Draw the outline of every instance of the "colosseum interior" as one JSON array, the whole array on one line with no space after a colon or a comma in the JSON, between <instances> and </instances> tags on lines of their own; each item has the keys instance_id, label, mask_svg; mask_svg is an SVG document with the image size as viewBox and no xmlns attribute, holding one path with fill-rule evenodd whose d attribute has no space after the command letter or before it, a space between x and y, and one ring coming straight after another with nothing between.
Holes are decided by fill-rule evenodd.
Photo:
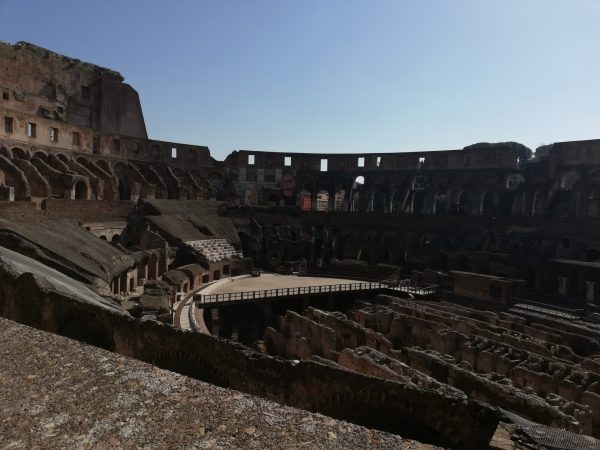
<instances>
[{"instance_id":1,"label":"colosseum interior","mask_svg":"<svg viewBox=\"0 0 600 450\"><path fill-rule=\"evenodd\" d=\"M478 143L461 149L404 153L316 154L236 150L221 162L212 158L208 147L149 139L138 94L118 73L22 42L0 45L0 307L1 316L0 435L6 448L57 447L74 443L126 445L124 435L141 446L300 447L324 448L599 449L600 425L600 140L559 142L532 150L516 142Z\"/></svg>"}]
</instances>

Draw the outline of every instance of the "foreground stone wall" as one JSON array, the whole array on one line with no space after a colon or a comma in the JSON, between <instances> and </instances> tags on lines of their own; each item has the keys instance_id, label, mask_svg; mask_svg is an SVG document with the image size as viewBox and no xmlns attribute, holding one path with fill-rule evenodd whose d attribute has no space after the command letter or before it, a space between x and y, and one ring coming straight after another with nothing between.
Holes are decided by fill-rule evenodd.
<instances>
[{"instance_id":1,"label":"foreground stone wall","mask_svg":"<svg viewBox=\"0 0 600 450\"><path fill-rule=\"evenodd\" d=\"M402 430L402 423L409 423L429 437L457 448L476 449L486 446L498 424L499 417L493 408L448 392L440 392L365 376L312 362L294 363L260 354L232 342L199 334L182 332L156 322L135 320L124 314L117 314L54 291L42 280L27 273L19 275L4 268L0 273L1 299L0 314L25 324L77 339L181 373L224 386L272 399L279 402L343 418L350 411L357 413L349 418L358 423L370 424L369 420L386 417L395 419L386 425L393 431Z\"/></svg>"}]
</instances>

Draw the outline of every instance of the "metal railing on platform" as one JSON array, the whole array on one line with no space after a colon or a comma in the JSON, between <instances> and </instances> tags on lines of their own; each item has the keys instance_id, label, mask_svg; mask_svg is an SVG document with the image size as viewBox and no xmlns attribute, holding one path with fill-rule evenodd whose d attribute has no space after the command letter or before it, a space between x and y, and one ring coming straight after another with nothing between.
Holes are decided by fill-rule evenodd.
<instances>
[{"instance_id":1,"label":"metal railing on platform","mask_svg":"<svg viewBox=\"0 0 600 450\"><path fill-rule=\"evenodd\" d=\"M515 298L515 302L517 302L511 306L518 308L555 316L572 320L582 318L585 314L585 309L571 309L549 304L536 302L529 300Z\"/></svg>"},{"instance_id":2,"label":"metal railing on platform","mask_svg":"<svg viewBox=\"0 0 600 450\"><path fill-rule=\"evenodd\" d=\"M226 293L221 293L202 295L196 298L197 303L201 305L243 301L258 300L276 297L287 297L303 295L358 291L387 289L387 285L383 283L365 282L357 283L339 284L312 286L296 287L272 289Z\"/></svg>"},{"instance_id":3,"label":"metal railing on platform","mask_svg":"<svg viewBox=\"0 0 600 450\"><path fill-rule=\"evenodd\" d=\"M427 286L401 285L392 287L389 283L379 282L359 282L357 283L337 284L299 287L295 287L237 292L208 294L195 296L195 300L198 305L207 305L234 302L252 301L261 300L279 297L288 297L308 295L365 291L379 291L388 290L405 292L420 295L429 295L437 292L437 286Z\"/></svg>"}]
</instances>

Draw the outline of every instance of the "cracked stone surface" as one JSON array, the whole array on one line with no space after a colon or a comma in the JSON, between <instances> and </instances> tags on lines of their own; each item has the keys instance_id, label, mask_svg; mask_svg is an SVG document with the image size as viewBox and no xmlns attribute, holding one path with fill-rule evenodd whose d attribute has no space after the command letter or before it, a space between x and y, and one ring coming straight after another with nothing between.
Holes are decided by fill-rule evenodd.
<instances>
[{"instance_id":1,"label":"cracked stone surface","mask_svg":"<svg viewBox=\"0 0 600 450\"><path fill-rule=\"evenodd\" d=\"M149 365L145 363L59 336L34 329L0 318L0 440L2 449L23 448L228 448L334 448L431 449L435 447L305 411L280 405L270 401L215 386Z\"/></svg>"}]
</instances>

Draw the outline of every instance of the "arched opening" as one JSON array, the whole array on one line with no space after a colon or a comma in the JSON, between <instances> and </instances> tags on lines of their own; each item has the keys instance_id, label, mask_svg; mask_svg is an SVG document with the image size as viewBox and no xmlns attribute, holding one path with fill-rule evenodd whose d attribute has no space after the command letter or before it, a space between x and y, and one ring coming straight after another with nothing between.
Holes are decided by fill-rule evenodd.
<instances>
[{"instance_id":1,"label":"arched opening","mask_svg":"<svg viewBox=\"0 0 600 450\"><path fill-rule=\"evenodd\" d=\"M302 210L306 211L310 211L312 208L312 195L310 191L306 190L303 190L299 193L298 198L298 205Z\"/></svg>"},{"instance_id":2,"label":"arched opening","mask_svg":"<svg viewBox=\"0 0 600 450\"><path fill-rule=\"evenodd\" d=\"M581 272L575 270L571 272L568 281L568 294L575 296L579 296L584 292L584 287L583 276Z\"/></svg>"},{"instance_id":3,"label":"arched opening","mask_svg":"<svg viewBox=\"0 0 600 450\"><path fill-rule=\"evenodd\" d=\"M447 193L445 192L439 192L435 194L434 199L434 214L446 214L447 210Z\"/></svg>"},{"instance_id":4,"label":"arched opening","mask_svg":"<svg viewBox=\"0 0 600 450\"><path fill-rule=\"evenodd\" d=\"M492 191L489 191L484 193L482 197L481 208L481 215L488 217L492 217L496 215L497 209L496 193Z\"/></svg>"},{"instance_id":5,"label":"arched opening","mask_svg":"<svg viewBox=\"0 0 600 450\"><path fill-rule=\"evenodd\" d=\"M498 210L499 215L512 215L513 205L518 194L512 191L507 192L502 192L500 195Z\"/></svg>"},{"instance_id":6,"label":"arched opening","mask_svg":"<svg viewBox=\"0 0 600 450\"><path fill-rule=\"evenodd\" d=\"M400 213L402 208L402 194L400 190L395 190L391 196L390 203L390 213Z\"/></svg>"},{"instance_id":7,"label":"arched opening","mask_svg":"<svg viewBox=\"0 0 600 450\"><path fill-rule=\"evenodd\" d=\"M251 187L247 189L246 188L245 197L245 204L249 206L256 206L257 204L257 190L255 187Z\"/></svg>"},{"instance_id":8,"label":"arched opening","mask_svg":"<svg viewBox=\"0 0 600 450\"><path fill-rule=\"evenodd\" d=\"M102 240L106 241L107 239L105 235L101 235L100 238Z\"/></svg>"},{"instance_id":9,"label":"arched opening","mask_svg":"<svg viewBox=\"0 0 600 450\"><path fill-rule=\"evenodd\" d=\"M28 154L26 151L21 148L17 147L13 147L15 148L12 148L12 154L14 159L29 159Z\"/></svg>"},{"instance_id":10,"label":"arched opening","mask_svg":"<svg viewBox=\"0 0 600 450\"><path fill-rule=\"evenodd\" d=\"M114 243L120 243L120 235L118 234L114 234L111 239L111 242Z\"/></svg>"},{"instance_id":11,"label":"arched opening","mask_svg":"<svg viewBox=\"0 0 600 450\"><path fill-rule=\"evenodd\" d=\"M329 194L326 190L322 190L317 193L317 197L316 210L321 212L328 211L329 207Z\"/></svg>"},{"instance_id":12,"label":"arched opening","mask_svg":"<svg viewBox=\"0 0 600 450\"><path fill-rule=\"evenodd\" d=\"M321 238L316 238L314 244L314 258L322 258L323 254L323 239Z\"/></svg>"},{"instance_id":13,"label":"arched opening","mask_svg":"<svg viewBox=\"0 0 600 450\"><path fill-rule=\"evenodd\" d=\"M468 194L468 193L464 191L459 194L458 198L457 207L457 214L464 215L465 215L469 214L471 207Z\"/></svg>"},{"instance_id":14,"label":"arched opening","mask_svg":"<svg viewBox=\"0 0 600 450\"><path fill-rule=\"evenodd\" d=\"M545 204L542 192L540 191L536 191L533 197L532 208L532 216L542 216L545 208Z\"/></svg>"},{"instance_id":15,"label":"arched opening","mask_svg":"<svg viewBox=\"0 0 600 450\"><path fill-rule=\"evenodd\" d=\"M362 210L360 203L361 199L360 191L363 189L365 182L365 177L361 175L356 177L352 185L352 188L350 194L350 211L354 212Z\"/></svg>"},{"instance_id":16,"label":"arched opening","mask_svg":"<svg viewBox=\"0 0 600 450\"><path fill-rule=\"evenodd\" d=\"M361 248L358 253L357 258L357 259L362 261L369 262L370 257L370 253L368 248Z\"/></svg>"},{"instance_id":17,"label":"arched opening","mask_svg":"<svg viewBox=\"0 0 600 450\"><path fill-rule=\"evenodd\" d=\"M334 200L334 210L337 211L342 211L343 209L344 204L345 192L344 190L339 190L335 193Z\"/></svg>"},{"instance_id":18,"label":"arched opening","mask_svg":"<svg viewBox=\"0 0 600 450\"><path fill-rule=\"evenodd\" d=\"M38 158L44 161L47 161L48 156L47 155L45 152L40 151L36 151L33 155L32 158Z\"/></svg>"},{"instance_id":19,"label":"arched opening","mask_svg":"<svg viewBox=\"0 0 600 450\"><path fill-rule=\"evenodd\" d=\"M128 184L127 169L124 163L117 163L114 167L114 171L117 176L118 182L119 199L124 200L130 200L130 193Z\"/></svg>"},{"instance_id":20,"label":"arched opening","mask_svg":"<svg viewBox=\"0 0 600 450\"><path fill-rule=\"evenodd\" d=\"M75 183L74 190L74 198L78 200L87 200L89 199L88 194L88 188L87 184L83 181L79 181Z\"/></svg>"},{"instance_id":21,"label":"arched opening","mask_svg":"<svg viewBox=\"0 0 600 450\"><path fill-rule=\"evenodd\" d=\"M89 160L83 157L79 157L75 159L77 162L85 167L88 167L89 161Z\"/></svg>"},{"instance_id":22,"label":"arched opening","mask_svg":"<svg viewBox=\"0 0 600 450\"><path fill-rule=\"evenodd\" d=\"M372 211L378 213L385 212L386 208L385 201L386 203L386 196L384 191L382 187L378 187L373 193L372 202Z\"/></svg>"},{"instance_id":23,"label":"arched opening","mask_svg":"<svg viewBox=\"0 0 600 450\"><path fill-rule=\"evenodd\" d=\"M414 193L413 191L412 203L411 208L412 214L420 214L424 212L425 206L425 195L424 191L415 191Z\"/></svg>"}]
</instances>

